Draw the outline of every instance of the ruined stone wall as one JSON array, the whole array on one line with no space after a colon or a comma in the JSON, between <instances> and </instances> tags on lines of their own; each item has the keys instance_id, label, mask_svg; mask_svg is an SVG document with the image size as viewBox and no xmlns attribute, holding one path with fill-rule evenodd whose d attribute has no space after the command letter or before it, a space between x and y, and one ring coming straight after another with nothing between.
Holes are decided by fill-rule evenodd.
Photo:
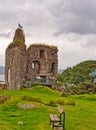
<instances>
[{"instance_id":1,"label":"ruined stone wall","mask_svg":"<svg viewBox=\"0 0 96 130\"><path fill-rule=\"evenodd\" d=\"M6 70L5 77L5 81L8 85L8 89L20 89L22 86L22 82L24 81L21 81L25 78L26 62L25 58L26 56L26 52L25 54L26 50L26 46L24 45L18 45L20 46L11 47L7 48L6 53L6 59L5 72Z\"/></svg>"},{"instance_id":2,"label":"ruined stone wall","mask_svg":"<svg viewBox=\"0 0 96 130\"><path fill-rule=\"evenodd\" d=\"M32 45L28 48L27 53L27 66L26 71L27 69L26 75L27 73L27 79L30 80L35 77L43 77L54 78L54 80L57 76L58 62L58 58L57 54L58 50L57 47L54 47L46 45L38 45L34 44L36 45Z\"/></svg>"},{"instance_id":3,"label":"ruined stone wall","mask_svg":"<svg viewBox=\"0 0 96 130\"><path fill-rule=\"evenodd\" d=\"M5 65L5 81L7 85L7 88L12 90L13 89L18 89L22 88L22 83L25 77L26 71L26 45L23 43L25 42L20 39L18 37L16 42L16 31L15 34L15 38L14 36L15 42L13 39L13 43L10 44L6 50ZM17 32L19 31L17 30L16 30ZM20 30L19 30L20 32L22 31ZM22 41L22 45L21 43Z\"/></svg>"},{"instance_id":4,"label":"ruined stone wall","mask_svg":"<svg viewBox=\"0 0 96 130\"><path fill-rule=\"evenodd\" d=\"M25 38L23 31L23 30L18 28L15 32L15 35L13 39L13 42L7 47L5 56L5 83L7 84L7 88L10 89L19 89L23 87L23 82L26 80L30 80L37 77L41 77L55 79L57 78L58 66L58 57L57 53L58 51L57 47L53 46L46 45L40 44L35 44L31 45L26 51Z\"/></svg>"}]
</instances>

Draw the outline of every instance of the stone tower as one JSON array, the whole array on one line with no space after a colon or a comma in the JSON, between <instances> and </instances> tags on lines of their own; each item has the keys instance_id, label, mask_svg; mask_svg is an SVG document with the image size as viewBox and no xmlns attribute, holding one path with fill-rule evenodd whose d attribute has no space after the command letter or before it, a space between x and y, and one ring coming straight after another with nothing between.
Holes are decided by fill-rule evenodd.
<instances>
[{"instance_id":1,"label":"stone tower","mask_svg":"<svg viewBox=\"0 0 96 130\"><path fill-rule=\"evenodd\" d=\"M58 50L56 46L52 46L41 44L32 44L26 51L25 38L25 37L22 29L18 28L15 32L15 35L13 39L13 42L7 47L5 56L5 81L7 85L7 88L12 90L13 89L19 89L23 87L23 83L26 81L29 81L33 79L33 78L37 78L37 77L45 79L55 79L57 78L58 66L58 56L57 54Z\"/></svg>"},{"instance_id":2,"label":"stone tower","mask_svg":"<svg viewBox=\"0 0 96 130\"><path fill-rule=\"evenodd\" d=\"M5 64L5 81L7 85L7 88L10 89L18 89L22 88L22 84L24 77L25 79L26 69L26 52L25 37L22 29L18 28L15 32L15 37L14 35L13 42L7 47L6 51Z\"/></svg>"}]
</instances>

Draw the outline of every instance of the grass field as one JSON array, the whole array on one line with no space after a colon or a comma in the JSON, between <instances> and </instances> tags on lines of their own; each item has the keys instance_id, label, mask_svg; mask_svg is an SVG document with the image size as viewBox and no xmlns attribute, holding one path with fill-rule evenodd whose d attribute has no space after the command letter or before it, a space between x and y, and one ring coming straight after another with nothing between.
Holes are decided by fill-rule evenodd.
<instances>
[{"instance_id":1,"label":"grass field","mask_svg":"<svg viewBox=\"0 0 96 130\"><path fill-rule=\"evenodd\" d=\"M8 90L0 90L0 130L39 130L37 129L44 130L53 130L50 128L49 119L49 115L50 113L54 113L58 114L57 107L59 105L61 105L63 107L66 114L66 121L65 126L66 130L96 130L96 95L91 94L89 95L77 95L65 97L61 97L61 95L59 92L51 90L50 88L42 86L34 86L33 89L23 89L14 91ZM26 104L27 105L31 106L32 105L36 107L30 108L26 108ZM21 106L25 106L24 108L19 107Z\"/></svg>"}]
</instances>

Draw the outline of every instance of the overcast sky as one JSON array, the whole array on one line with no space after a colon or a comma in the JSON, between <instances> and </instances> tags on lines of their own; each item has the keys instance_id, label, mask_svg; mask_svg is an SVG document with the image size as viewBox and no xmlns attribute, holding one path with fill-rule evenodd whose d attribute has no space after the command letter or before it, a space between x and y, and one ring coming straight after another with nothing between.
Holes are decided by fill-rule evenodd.
<instances>
[{"instance_id":1,"label":"overcast sky","mask_svg":"<svg viewBox=\"0 0 96 130\"><path fill-rule=\"evenodd\" d=\"M30 44L35 43L45 43L51 45L55 45L57 46L59 51L58 50L59 68L60 68L64 69L68 67L73 66L83 61L88 60L96 60L96 0L15 0L0 0L0 65L4 65L5 63L5 50L10 42L13 40L14 33L16 29L18 26L18 21L23 27L23 28L26 38L26 42L27 48Z\"/></svg>"}]
</instances>

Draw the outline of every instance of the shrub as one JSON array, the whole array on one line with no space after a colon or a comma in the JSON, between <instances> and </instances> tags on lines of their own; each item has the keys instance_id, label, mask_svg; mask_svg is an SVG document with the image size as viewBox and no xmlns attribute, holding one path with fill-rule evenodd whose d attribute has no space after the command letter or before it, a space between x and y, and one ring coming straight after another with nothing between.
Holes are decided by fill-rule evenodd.
<instances>
[{"instance_id":1,"label":"shrub","mask_svg":"<svg viewBox=\"0 0 96 130\"><path fill-rule=\"evenodd\" d=\"M5 95L0 95L0 104L4 103L8 98L9 100L9 96Z\"/></svg>"},{"instance_id":2,"label":"shrub","mask_svg":"<svg viewBox=\"0 0 96 130\"><path fill-rule=\"evenodd\" d=\"M31 101L35 102L42 103L42 100L39 98L26 95L27 96L22 96L21 99L25 101Z\"/></svg>"},{"instance_id":3,"label":"shrub","mask_svg":"<svg viewBox=\"0 0 96 130\"><path fill-rule=\"evenodd\" d=\"M86 94L88 92L85 90L79 90L79 94Z\"/></svg>"},{"instance_id":4,"label":"shrub","mask_svg":"<svg viewBox=\"0 0 96 130\"><path fill-rule=\"evenodd\" d=\"M59 99L55 102L57 102L57 104L61 105L65 105L65 104L64 100L59 100Z\"/></svg>"},{"instance_id":5,"label":"shrub","mask_svg":"<svg viewBox=\"0 0 96 130\"><path fill-rule=\"evenodd\" d=\"M71 100L67 102L66 105L72 105L73 106L77 104L73 101Z\"/></svg>"},{"instance_id":6,"label":"shrub","mask_svg":"<svg viewBox=\"0 0 96 130\"><path fill-rule=\"evenodd\" d=\"M22 100L27 101L32 101L32 97L30 96L25 96L25 95L21 97Z\"/></svg>"},{"instance_id":7,"label":"shrub","mask_svg":"<svg viewBox=\"0 0 96 130\"><path fill-rule=\"evenodd\" d=\"M58 81L56 81L56 85L62 85L62 82Z\"/></svg>"},{"instance_id":8,"label":"shrub","mask_svg":"<svg viewBox=\"0 0 96 130\"><path fill-rule=\"evenodd\" d=\"M52 100L50 100L48 105L50 106L57 107L56 101Z\"/></svg>"},{"instance_id":9,"label":"shrub","mask_svg":"<svg viewBox=\"0 0 96 130\"><path fill-rule=\"evenodd\" d=\"M0 88L2 88L2 84L0 82Z\"/></svg>"}]
</instances>

